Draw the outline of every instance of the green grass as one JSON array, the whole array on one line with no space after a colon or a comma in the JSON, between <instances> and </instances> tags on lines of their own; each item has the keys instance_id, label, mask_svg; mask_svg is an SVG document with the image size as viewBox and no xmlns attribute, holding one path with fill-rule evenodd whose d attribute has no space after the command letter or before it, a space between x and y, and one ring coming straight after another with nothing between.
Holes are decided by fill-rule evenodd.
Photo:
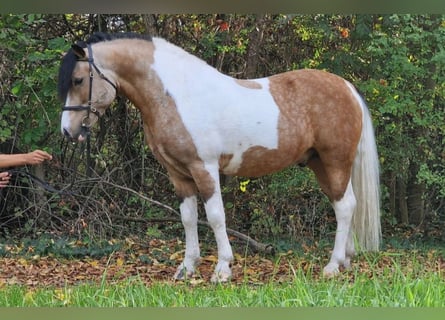
<instances>
[{"instance_id":1,"label":"green grass","mask_svg":"<svg viewBox=\"0 0 445 320\"><path fill-rule=\"evenodd\" d=\"M136 276L117 283L109 283L104 280L98 284L83 284L61 288L32 288L16 285L0 287L0 307L54 306L123 307L129 306L176 307L280 307L325 306L331 307L352 306L369 307L373 306L400 307L445 307L445 278L442 270L425 270L414 254L407 258L406 256L382 253L377 256L360 257L370 268L364 272L359 271L360 267L332 279L319 278L312 275L311 271L291 270L294 280L284 283L273 281L262 284L252 284L247 281L237 284L232 283L220 285L213 285L200 281L181 283L156 282L148 286ZM385 261L382 267L381 260Z\"/></svg>"},{"instance_id":2,"label":"green grass","mask_svg":"<svg viewBox=\"0 0 445 320\"><path fill-rule=\"evenodd\" d=\"M372 281L362 279L354 284L344 283L335 280L314 282L303 279L296 279L293 283L281 284L275 284L271 283L259 286L239 285L225 285L194 287L186 285L173 285L158 283L148 287L138 280L131 280L115 285L84 285L59 289L45 289L29 290L25 287L15 286L4 288L0 291L0 305L8 307L51 306L118 307L150 306L155 307L284 307L311 306L360 306L419 307L432 307L445 306L445 282L433 274L430 278L409 280L403 283L399 282L372 280Z\"/></svg>"}]
</instances>

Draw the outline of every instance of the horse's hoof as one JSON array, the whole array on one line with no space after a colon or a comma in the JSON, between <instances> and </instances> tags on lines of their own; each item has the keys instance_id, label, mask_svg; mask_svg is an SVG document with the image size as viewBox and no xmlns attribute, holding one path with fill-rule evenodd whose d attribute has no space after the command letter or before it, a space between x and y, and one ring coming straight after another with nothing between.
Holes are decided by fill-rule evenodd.
<instances>
[{"instance_id":1,"label":"horse's hoof","mask_svg":"<svg viewBox=\"0 0 445 320\"><path fill-rule=\"evenodd\" d=\"M185 280L190 279L193 277L194 273L191 269L189 272L186 268L181 268L180 266L174 275L173 279L178 281L182 281Z\"/></svg>"},{"instance_id":2,"label":"horse's hoof","mask_svg":"<svg viewBox=\"0 0 445 320\"><path fill-rule=\"evenodd\" d=\"M347 257L345 260L344 264L343 265L345 270L350 270L351 268L351 259Z\"/></svg>"},{"instance_id":3,"label":"horse's hoof","mask_svg":"<svg viewBox=\"0 0 445 320\"><path fill-rule=\"evenodd\" d=\"M327 278L331 278L334 277L339 274L339 267L337 264L329 263L323 270L323 276Z\"/></svg>"},{"instance_id":4,"label":"horse's hoof","mask_svg":"<svg viewBox=\"0 0 445 320\"><path fill-rule=\"evenodd\" d=\"M211 282L215 284L220 283L226 283L230 281L231 279L231 273L221 272L216 272L212 275L211 280Z\"/></svg>"}]
</instances>

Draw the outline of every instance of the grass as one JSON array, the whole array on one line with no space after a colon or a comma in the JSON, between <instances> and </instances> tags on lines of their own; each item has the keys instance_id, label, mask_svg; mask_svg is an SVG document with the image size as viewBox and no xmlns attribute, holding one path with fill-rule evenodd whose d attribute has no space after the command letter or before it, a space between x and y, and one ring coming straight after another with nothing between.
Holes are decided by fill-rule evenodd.
<instances>
[{"instance_id":1,"label":"grass","mask_svg":"<svg viewBox=\"0 0 445 320\"><path fill-rule=\"evenodd\" d=\"M275 281L259 284L252 284L246 277L246 281L239 284L232 283L219 285L214 285L198 280L193 280L183 283L157 282L147 285L136 276L113 284L104 279L101 283L91 284L86 283L75 286L68 286L61 288L30 288L20 285L4 286L0 288L0 306L5 307L54 306L111 307L132 307L136 306L165 307L295 307L305 306L342 307L348 306L373 307L445 307L445 278L440 266L434 270L425 270L424 260L417 260L415 252L409 255L383 252L375 255L362 255L354 270L342 274L335 278L327 279L314 276L310 267L307 271L290 269L293 280L282 283ZM367 270L360 270L365 263Z\"/></svg>"},{"instance_id":2,"label":"grass","mask_svg":"<svg viewBox=\"0 0 445 320\"><path fill-rule=\"evenodd\" d=\"M29 290L25 287L15 286L1 289L0 305L8 307L51 306L113 307L139 307L143 306L160 307L283 307L318 306L328 307L355 306L366 307L370 306L409 307L444 307L445 282L434 274L430 277L422 279L413 279L404 283L373 280L363 281L363 279L353 284L345 283L334 280L314 282L296 278L293 283L281 284L271 283L259 286L239 285L225 285L192 287L184 284L176 285L158 283L148 287L138 280L129 280L115 285L84 285L59 289L45 289Z\"/></svg>"}]
</instances>

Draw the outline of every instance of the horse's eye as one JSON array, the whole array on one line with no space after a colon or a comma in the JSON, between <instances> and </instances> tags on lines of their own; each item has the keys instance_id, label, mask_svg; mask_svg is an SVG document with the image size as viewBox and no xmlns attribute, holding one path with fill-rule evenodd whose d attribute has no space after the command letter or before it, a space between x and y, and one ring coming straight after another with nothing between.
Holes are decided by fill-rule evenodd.
<instances>
[{"instance_id":1,"label":"horse's eye","mask_svg":"<svg viewBox=\"0 0 445 320\"><path fill-rule=\"evenodd\" d=\"M77 86L79 85L83 82L83 78L74 78L73 83L76 87Z\"/></svg>"}]
</instances>

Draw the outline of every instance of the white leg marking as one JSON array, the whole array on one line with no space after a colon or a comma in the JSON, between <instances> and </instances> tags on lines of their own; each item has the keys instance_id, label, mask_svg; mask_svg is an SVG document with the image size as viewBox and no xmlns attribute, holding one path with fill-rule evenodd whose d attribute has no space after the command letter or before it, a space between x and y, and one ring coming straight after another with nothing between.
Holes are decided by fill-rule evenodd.
<instances>
[{"instance_id":1,"label":"white leg marking","mask_svg":"<svg viewBox=\"0 0 445 320\"><path fill-rule=\"evenodd\" d=\"M218 250L218 262L211 280L213 283L229 281L232 275L230 265L233 259L232 249L229 241L226 229L225 216L224 208L219 183L219 174L217 170L209 170L209 172L215 180L215 191L212 197L207 200L205 204L205 209L208 221L213 230L217 244Z\"/></svg>"},{"instance_id":2,"label":"white leg marking","mask_svg":"<svg viewBox=\"0 0 445 320\"><path fill-rule=\"evenodd\" d=\"M354 237L352 225L351 225L349 233L348 238L346 245L346 255L345 259L344 266L346 269L349 269L351 265L351 260L355 253Z\"/></svg>"},{"instance_id":3,"label":"white leg marking","mask_svg":"<svg viewBox=\"0 0 445 320\"><path fill-rule=\"evenodd\" d=\"M197 203L197 196L193 196L184 199L180 206L181 217L185 232L186 244L186 248L184 261L180 264L173 278L180 280L185 278L190 277L194 274L196 265L198 264L200 256L200 252L198 236L197 223L198 218Z\"/></svg>"},{"instance_id":4,"label":"white leg marking","mask_svg":"<svg viewBox=\"0 0 445 320\"><path fill-rule=\"evenodd\" d=\"M350 258L350 254L353 254L351 247L353 247L351 228L351 223L353 214L356 204L356 200L353 191L351 181L349 181L346 191L341 200L333 202L337 223L337 227L334 248L328 265L324 268L323 273L326 276L332 276L339 272L339 266L342 265L349 268Z\"/></svg>"}]
</instances>

